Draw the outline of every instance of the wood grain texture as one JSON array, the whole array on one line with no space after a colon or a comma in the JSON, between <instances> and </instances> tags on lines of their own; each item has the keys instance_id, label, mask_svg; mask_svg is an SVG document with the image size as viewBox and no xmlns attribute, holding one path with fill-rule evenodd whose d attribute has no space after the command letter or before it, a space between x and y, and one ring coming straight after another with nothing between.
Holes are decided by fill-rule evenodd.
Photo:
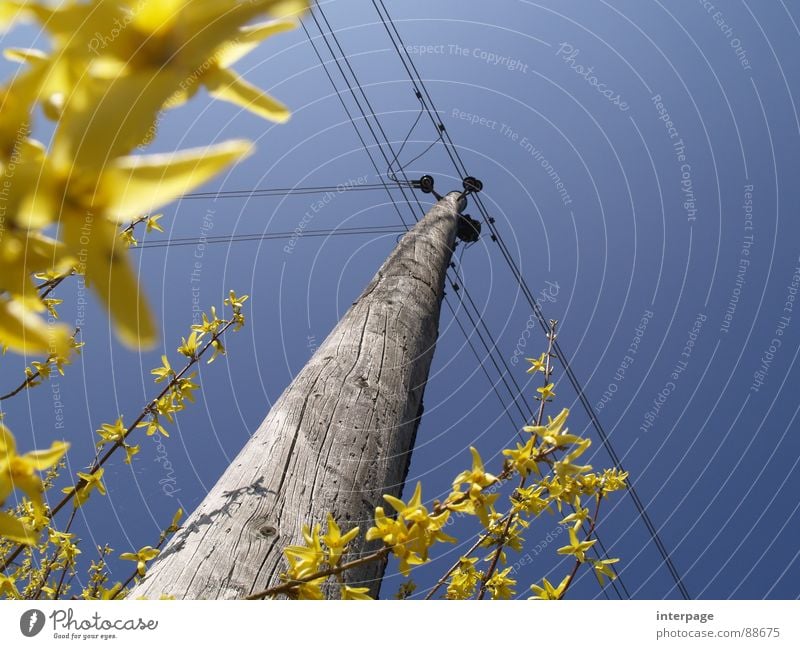
<instances>
[{"instance_id":1,"label":"wood grain texture","mask_svg":"<svg viewBox=\"0 0 800 649\"><path fill-rule=\"evenodd\" d=\"M330 511L344 530L358 525L363 532L351 550L353 558L378 546L363 543L363 533L371 526L375 507L383 504L382 493L401 495L421 414L423 394L437 337L445 274L452 255L456 235L459 194L448 194L403 238L364 291L280 397L253 436L148 571L148 576L131 591L129 597L157 598L164 593L180 599L238 598L275 585L286 564L281 549L301 541L301 525L323 522ZM367 585L376 596L385 565L373 562L345 574L350 585Z\"/></svg>"}]
</instances>

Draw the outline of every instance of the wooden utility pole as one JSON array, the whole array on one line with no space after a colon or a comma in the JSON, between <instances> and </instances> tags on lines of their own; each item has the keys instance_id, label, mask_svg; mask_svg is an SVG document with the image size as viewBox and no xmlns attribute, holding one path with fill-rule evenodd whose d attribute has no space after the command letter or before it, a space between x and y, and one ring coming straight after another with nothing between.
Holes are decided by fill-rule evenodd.
<instances>
[{"instance_id":1,"label":"wooden utility pole","mask_svg":"<svg viewBox=\"0 0 800 649\"><path fill-rule=\"evenodd\" d=\"M282 551L287 545L301 543L301 524L323 523L330 511L342 528L361 527L362 533L352 549L355 554L366 551L362 535L372 523L375 507L383 504L382 493L401 496L422 411L422 399L436 342L446 272L451 258L466 198L454 191L443 198L402 239L363 292L268 413L264 421L206 497L151 566L146 577L128 596L154 598L166 593L180 599L214 599L243 597L276 584L286 565ZM345 574L349 584L367 585L376 597L385 564L373 561Z\"/></svg>"}]
</instances>

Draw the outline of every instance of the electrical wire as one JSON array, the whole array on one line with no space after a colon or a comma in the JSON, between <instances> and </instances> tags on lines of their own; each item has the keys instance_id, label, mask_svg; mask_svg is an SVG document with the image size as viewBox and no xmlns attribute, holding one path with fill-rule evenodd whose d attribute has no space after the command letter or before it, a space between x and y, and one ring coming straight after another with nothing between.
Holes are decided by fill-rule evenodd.
<instances>
[{"instance_id":1,"label":"electrical wire","mask_svg":"<svg viewBox=\"0 0 800 649\"><path fill-rule=\"evenodd\" d=\"M423 99L423 104L431 120L441 136L444 147L456 170L463 178L469 175L457 149L449 136L430 95L412 59L408 54L403 41L383 1L379 0L386 15L385 20L374 0L371 0L402 63L406 70L418 97L424 92L430 108ZM509 253L500 233L494 225L494 221L489 216L479 194L472 194L482 216L489 226L495 239L500 245L501 251L514 274L516 280L520 285L526 298L533 309L542 328L545 333L549 332L549 325L520 272ZM556 341L554 345L554 350L577 394L583 406L593 411L584 394L577 381L565 355ZM639 508L640 501L637 494L633 501L645 522L652 537L654 531L648 523L649 519L643 507ZM597 431L608 451L611 445L604 432ZM660 552L663 547L656 533L654 540ZM664 554L665 549L662 555L669 568L671 564L670 556ZM387 18L400 44L396 42L387 24ZM617 578L621 586L628 597L629 594L620 577ZM605 547L598 537L599 544L605 552ZM590 420L599 424L597 420L590 415ZM613 446L610 455L614 462ZM682 582L678 579L679 590L682 586Z\"/></svg>"},{"instance_id":2,"label":"electrical wire","mask_svg":"<svg viewBox=\"0 0 800 649\"><path fill-rule=\"evenodd\" d=\"M372 126L359 98L339 61L336 53L328 40L328 35L336 46L347 68L352 76L354 84L359 90L364 103L367 107L391 154L394 154L393 147L383 127L352 66L324 11L317 1L315 4L316 8L328 30L327 35L312 10L311 15L333 59L377 145L380 152L390 167L391 163L388 156L384 153L382 144L375 130ZM506 375L511 375L506 364L506 374L501 374L502 381L515 403L520 392L515 393L508 385ZM410 208L410 202L402 187L411 185L403 169L401 169L404 179L404 183L400 185L403 196ZM422 216L426 211L415 194L411 193ZM490 357L495 343L491 348L481 339ZM330 75L328 75L338 96L338 90ZM482 320L481 313L477 312L478 319ZM396 161L398 155L392 155ZM415 214L415 220L420 220ZM420 100L422 95L417 95ZM320 60L324 67L324 61Z\"/></svg>"},{"instance_id":3,"label":"electrical wire","mask_svg":"<svg viewBox=\"0 0 800 649\"><path fill-rule=\"evenodd\" d=\"M354 90L342 68L335 53L328 40L326 35L322 29L320 24L313 12L311 14L314 21L334 60L349 90L355 101L364 120L373 136L380 151L384 158L389 160L383 151L380 141L375 133L363 108ZM348 68L353 76L354 82L359 89L366 104L369 108L378 128L384 136L386 143L389 148L390 152L392 152L392 146L381 125L379 120L366 95L353 69L350 65L346 55L331 26L321 7L317 4L317 8L326 24L328 26L329 34L336 44ZM326 73L334 88L334 90L340 98L341 102L341 96L331 75L326 71ZM366 149L366 145L357 128L351 117L351 121L359 134L359 138ZM316 52L321 64L325 67L325 64L320 55L316 47L314 45L315 52ZM421 211L424 213L424 210L415 195L415 199ZM512 400L516 401L517 396L509 389L512 395ZM501 378L507 387L507 382L505 381L505 377L501 372ZM404 190L403 192L404 197L410 208L410 203L405 195ZM612 582L615 590L618 594L616 583ZM604 596L609 597L603 588L603 590ZM310 36L306 28L304 28L311 41ZM418 91L417 98L422 98ZM478 311L478 317L482 319L481 315ZM487 349L490 354L491 356L491 349ZM398 182L399 187L404 186ZM478 357L479 363L483 361ZM345 107L345 109L349 114L349 110ZM505 364L505 360L501 358ZM414 217L418 220L418 217ZM501 401L501 405L504 405ZM443 131L443 126L441 130ZM406 177L406 182L408 182ZM496 347L495 343L494 347Z\"/></svg>"},{"instance_id":4,"label":"electrical wire","mask_svg":"<svg viewBox=\"0 0 800 649\"><path fill-rule=\"evenodd\" d=\"M386 15L385 20L375 1L371 0L384 26L417 92L421 92L415 81L415 75L431 107L423 101L429 116L441 134L443 144L457 171L464 177L469 175L457 149L446 130L433 101L410 56L406 55L411 68L406 63L403 54L405 45L383 1L379 1ZM624 470L620 459L585 393L560 345L556 341L554 348L557 357L564 367L566 374L591 422L613 462L620 471ZM489 227L517 281L543 329L548 331L548 324L541 309L527 284L478 194L474 194L475 203ZM635 489L633 481L628 479L628 491L636 508L678 589L684 599L691 599L680 575L660 537L657 529L648 515L644 504ZM387 18L398 40L399 46L394 39L387 23Z\"/></svg>"},{"instance_id":5,"label":"electrical wire","mask_svg":"<svg viewBox=\"0 0 800 649\"><path fill-rule=\"evenodd\" d=\"M406 231L398 226L371 226L369 227L335 228L308 230L297 230L286 232L272 232L245 234L220 235L209 237L195 237L160 239L145 241L138 245L130 248L136 250L222 243L235 243L240 242L326 237L352 235L387 234L392 234Z\"/></svg>"},{"instance_id":6,"label":"electrical wire","mask_svg":"<svg viewBox=\"0 0 800 649\"><path fill-rule=\"evenodd\" d=\"M182 196L180 200L187 199L245 198L250 197L260 197L317 194L332 193L338 193L379 190L386 186L382 183L376 183L359 185L355 184L351 185L345 183L337 185L314 187L272 188L237 190L226 190L188 193Z\"/></svg>"}]
</instances>

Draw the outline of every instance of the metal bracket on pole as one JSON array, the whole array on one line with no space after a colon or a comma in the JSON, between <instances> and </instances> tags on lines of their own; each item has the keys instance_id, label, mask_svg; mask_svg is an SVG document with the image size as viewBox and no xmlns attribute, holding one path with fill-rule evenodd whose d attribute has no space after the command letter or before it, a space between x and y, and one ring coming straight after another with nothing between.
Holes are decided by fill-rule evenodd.
<instances>
[{"instance_id":1,"label":"metal bracket on pole","mask_svg":"<svg viewBox=\"0 0 800 649\"><path fill-rule=\"evenodd\" d=\"M442 196L437 193L434 189L434 178L430 175L424 175L418 180L411 181L412 188L419 189L424 193L432 193L437 200L441 200Z\"/></svg>"},{"instance_id":2,"label":"metal bracket on pole","mask_svg":"<svg viewBox=\"0 0 800 649\"><path fill-rule=\"evenodd\" d=\"M459 220L457 233L457 237L461 240L468 243L478 241L481 230L481 223L466 214L459 214ZM483 188L483 184L479 179L469 176L463 179L463 190L459 197L459 204L458 211L460 212L466 207L467 201L467 196L471 193L479 193ZM425 174L418 180L411 181L411 185L416 189L420 189L424 193L430 193L434 195L438 201L443 197L437 193L434 188L434 178L430 175Z\"/></svg>"},{"instance_id":3,"label":"metal bracket on pole","mask_svg":"<svg viewBox=\"0 0 800 649\"><path fill-rule=\"evenodd\" d=\"M476 193L480 192L483 188L483 183L479 179L469 176L463 179L463 186L465 194L472 193Z\"/></svg>"},{"instance_id":4,"label":"metal bracket on pole","mask_svg":"<svg viewBox=\"0 0 800 649\"><path fill-rule=\"evenodd\" d=\"M457 237L466 243L471 243L476 241L479 239L481 231L481 224L478 220L473 219L467 214L460 214L457 232Z\"/></svg>"}]
</instances>

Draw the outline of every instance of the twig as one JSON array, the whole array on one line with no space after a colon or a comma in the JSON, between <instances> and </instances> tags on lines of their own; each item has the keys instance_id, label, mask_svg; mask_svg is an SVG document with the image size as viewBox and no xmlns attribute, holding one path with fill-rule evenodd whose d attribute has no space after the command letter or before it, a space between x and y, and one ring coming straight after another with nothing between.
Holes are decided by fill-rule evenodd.
<instances>
[{"instance_id":1,"label":"twig","mask_svg":"<svg viewBox=\"0 0 800 649\"><path fill-rule=\"evenodd\" d=\"M598 492L597 497L597 501L593 518L584 541L589 541L595 529L600 506L602 499L602 493ZM575 565L569 576L569 580L560 594L558 598L559 600L563 598L573 581L582 562L577 559Z\"/></svg>"},{"instance_id":2,"label":"twig","mask_svg":"<svg viewBox=\"0 0 800 649\"><path fill-rule=\"evenodd\" d=\"M31 385L34 381L41 376L40 370L36 370L24 381L16 388L4 395L0 396L0 401L9 399L15 396L27 388L32 386ZM73 333L72 338L74 341L81 328L76 328ZM48 356L48 364L51 357Z\"/></svg>"},{"instance_id":3,"label":"twig","mask_svg":"<svg viewBox=\"0 0 800 649\"><path fill-rule=\"evenodd\" d=\"M433 596L459 566L463 557L467 557L480 547L483 542L491 536L491 532L485 532L480 535L478 539L468 551L462 555L459 559L439 580L436 585L430 589L424 599L429 601ZM510 518L511 514L510 513L505 516Z\"/></svg>"},{"instance_id":4,"label":"twig","mask_svg":"<svg viewBox=\"0 0 800 649\"><path fill-rule=\"evenodd\" d=\"M138 566L133 572L121 585L118 591L111 599L115 599L124 592L128 585L135 579L138 574ZM169 536L169 535L162 533L161 539L155 547L156 550L160 550L163 546Z\"/></svg>"},{"instance_id":5,"label":"twig","mask_svg":"<svg viewBox=\"0 0 800 649\"><path fill-rule=\"evenodd\" d=\"M72 268L69 272L46 281L36 287L39 290L43 291L40 296L40 299L44 299L67 278L77 273L76 270Z\"/></svg>"},{"instance_id":6,"label":"twig","mask_svg":"<svg viewBox=\"0 0 800 649\"><path fill-rule=\"evenodd\" d=\"M69 564L65 560L65 564L61 574L53 599L56 600L58 599L68 570ZM69 520L64 532L68 533L77 512L77 509L73 509Z\"/></svg>"},{"instance_id":7,"label":"twig","mask_svg":"<svg viewBox=\"0 0 800 649\"><path fill-rule=\"evenodd\" d=\"M35 600L39 598L48 580L54 564L57 559L58 553L58 549L52 559L49 561L39 585L34 595L29 598ZM61 586L63 583L64 575L69 565L69 561L65 558L64 573L63 573L54 597L56 599ZM75 516L76 510L73 510L73 512L69 519L63 533L68 533Z\"/></svg>"},{"instance_id":8,"label":"twig","mask_svg":"<svg viewBox=\"0 0 800 649\"><path fill-rule=\"evenodd\" d=\"M501 535L498 541L497 547L489 567L481 582L477 599L482 600L485 595L488 583L496 570L499 560L505 546L510 528L516 518L512 511L506 521ZM555 336L556 320L550 320L550 330L548 334L548 344L544 375L544 386L549 385L550 376L552 372L551 361L552 350L556 335ZM540 404L536 420L536 426L541 426L544 414L545 399L543 394ZM523 489L526 482L526 476L521 476L518 489Z\"/></svg>"},{"instance_id":9,"label":"twig","mask_svg":"<svg viewBox=\"0 0 800 649\"><path fill-rule=\"evenodd\" d=\"M353 568L385 558L391 550L390 546L386 546L373 553L352 561L322 570L309 576L298 579L289 580L285 583L244 597L243 599L250 600L264 599L276 595L288 593L298 586L312 581L333 575L337 575L349 569Z\"/></svg>"},{"instance_id":10,"label":"twig","mask_svg":"<svg viewBox=\"0 0 800 649\"><path fill-rule=\"evenodd\" d=\"M230 318L218 331L214 333L205 345L193 356L182 370L173 377L155 398L150 400L145 407L125 432L121 439L115 442L100 458L95 460L88 471L90 475L95 474L110 458L118 448L122 447L127 438L151 411L155 404L172 389L175 384L197 363L216 340L220 338L236 322L236 318ZM73 499L80 489L86 484L86 480L80 479L49 513L51 519ZM23 548L23 544L17 544L16 548L0 564L0 572L4 571L19 555Z\"/></svg>"}]
</instances>

